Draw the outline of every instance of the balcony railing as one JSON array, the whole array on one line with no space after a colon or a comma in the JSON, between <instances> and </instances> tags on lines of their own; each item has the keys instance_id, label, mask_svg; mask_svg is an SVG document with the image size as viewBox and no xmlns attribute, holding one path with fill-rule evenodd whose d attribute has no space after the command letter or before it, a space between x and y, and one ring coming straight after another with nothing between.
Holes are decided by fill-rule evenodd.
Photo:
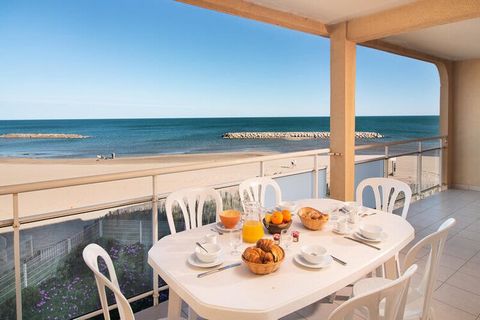
<instances>
[{"instance_id":1,"label":"balcony railing","mask_svg":"<svg viewBox=\"0 0 480 320\"><path fill-rule=\"evenodd\" d=\"M160 293L168 289L146 263L146 253L151 245L169 232L162 203L170 191L162 182L175 175L209 174L226 175L222 181L209 185L220 191L226 208L239 208L238 183L251 176L271 176L281 185L285 199L292 200L303 198L328 196L329 176L329 148L307 151L279 154L228 161L210 162L171 167L4 186L0 186L0 197L9 197L12 205L11 218L0 221L0 301L2 317L20 319L30 317L30 313L37 314L44 312L71 318L87 319L101 314L93 278L84 265L79 253L88 242L99 242L107 248L117 264L126 268L119 276L119 282L126 281L126 294L132 302L153 296L153 303L157 304ZM439 136L421 139L357 146L356 184L367 177L379 176L392 177L404 180L410 184L417 197L441 188L442 156L447 137ZM75 207L25 215L20 209L22 197L32 193L63 189L73 190L73 198L77 187L120 182L125 185L139 178L148 185L148 193L137 197L100 203L81 205ZM82 290L89 293L90 299L85 307L74 309L68 303L69 295L80 295ZM235 167L249 167L248 176L239 177L234 174ZM54 240L37 246L39 231ZM205 222L211 222L214 216L210 211ZM193 181L196 186L205 185L202 181ZM11 308L14 299L16 308ZM372 199L363 199L368 203ZM136 286L127 286L132 282Z\"/></svg>"}]
</instances>

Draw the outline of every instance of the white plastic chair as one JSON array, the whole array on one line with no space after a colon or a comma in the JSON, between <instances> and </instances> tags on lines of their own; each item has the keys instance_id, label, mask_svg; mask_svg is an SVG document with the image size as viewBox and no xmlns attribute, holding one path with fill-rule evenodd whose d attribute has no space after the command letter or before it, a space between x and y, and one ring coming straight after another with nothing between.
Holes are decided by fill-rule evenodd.
<instances>
[{"instance_id":1,"label":"white plastic chair","mask_svg":"<svg viewBox=\"0 0 480 320\"><path fill-rule=\"evenodd\" d=\"M167 308L165 303L160 304L150 308L142 310L141 312L134 314L128 301L121 291L113 264L111 259L107 252L99 245L93 243L86 246L83 251L83 258L88 267L93 271L95 278L105 320L110 320L107 297L105 288L107 288L113 292L121 320L158 319L166 316ZM107 267L109 278L100 272L98 264L98 260L99 256L103 259Z\"/></svg>"},{"instance_id":2,"label":"white plastic chair","mask_svg":"<svg viewBox=\"0 0 480 320\"><path fill-rule=\"evenodd\" d=\"M265 199L266 191L268 187L273 187L275 194L275 203L277 204L282 201L282 195L280 187L276 181L268 177L258 177L254 178L251 178L244 181L239 185L239 191L240 197L242 204L246 201L255 201L259 202L261 206L265 206Z\"/></svg>"},{"instance_id":3,"label":"white plastic chair","mask_svg":"<svg viewBox=\"0 0 480 320\"><path fill-rule=\"evenodd\" d=\"M167 197L165 204L167 219L171 234L175 234L176 231L173 214L173 208L175 204L178 204L182 212L185 224L185 230L188 230L202 226L202 218L205 201L209 199L214 199L216 206L216 219L218 220L219 215L223 210L223 203L220 195L214 188L191 188L187 189L184 189L173 192Z\"/></svg>"},{"instance_id":4,"label":"white plastic chair","mask_svg":"<svg viewBox=\"0 0 480 320\"><path fill-rule=\"evenodd\" d=\"M402 319L405 306L406 294L408 290L411 278L417 269L417 265L411 265L401 277L386 284L376 287L362 295L357 296L349 300L341 305L329 315L329 320L337 320L352 319L355 311L368 312L368 320L378 320L382 319L387 320ZM380 305L383 305L383 313Z\"/></svg>"},{"instance_id":5,"label":"white plastic chair","mask_svg":"<svg viewBox=\"0 0 480 320\"><path fill-rule=\"evenodd\" d=\"M401 181L389 178L367 178L359 183L356 190L356 201L361 205L363 205L363 193L365 188L371 187L373 191L375 199L375 206L377 210L381 210L385 212L392 213L394 209L395 203L400 193L404 192L404 204L402 212L402 218L406 219L408 212L412 196L411 188L405 183Z\"/></svg>"},{"instance_id":6,"label":"white plastic chair","mask_svg":"<svg viewBox=\"0 0 480 320\"><path fill-rule=\"evenodd\" d=\"M436 282L439 263L448 234L449 230L455 225L455 219L450 218L439 227L437 231L425 237L409 250L405 258L402 269L407 269L417 260L417 256L420 250L430 246L430 251L422 278L419 284L411 287L408 293L406 305L405 315L403 319L414 320L430 320L434 318L433 310L431 303L434 287ZM384 285L392 281L384 278L367 278L361 280L354 285L353 292L354 296L363 294L380 285Z\"/></svg>"}]
</instances>

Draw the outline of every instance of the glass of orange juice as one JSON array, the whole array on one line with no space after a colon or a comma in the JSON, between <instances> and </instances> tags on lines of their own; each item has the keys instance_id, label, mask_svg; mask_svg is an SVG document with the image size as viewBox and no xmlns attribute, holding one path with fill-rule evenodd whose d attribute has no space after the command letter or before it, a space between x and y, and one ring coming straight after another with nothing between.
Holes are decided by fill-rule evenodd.
<instances>
[{"instance_id":1,"label":"glass of orange juice","mask_svg":"<svg viewBox=\"0 0 480 320\"><path fill-rule=\"evenodd\" d=\"M264 236L264 231L262 221L262 209L259 202L254 201L244 202L244 218L242 230L242 236L244 241L250 243L254 243L260 239Z\"/></svg>"}]
</instances>

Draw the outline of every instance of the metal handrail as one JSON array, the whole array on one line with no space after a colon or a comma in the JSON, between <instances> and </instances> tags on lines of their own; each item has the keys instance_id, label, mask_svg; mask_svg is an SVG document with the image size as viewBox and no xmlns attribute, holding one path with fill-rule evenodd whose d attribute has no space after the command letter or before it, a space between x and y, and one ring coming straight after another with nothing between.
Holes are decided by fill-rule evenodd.
<instances>
[{"instance_id":1,"label":"metal handrail","mask_svg":"<svg viewBox=\"0 0 480 320\"><path fill-rule=\"evenodd\" d=\"M421 138L404 140L394 141L385 143L371 144L359 145L355 146L355 150L361 150L386 147L397 145L406 144L410 143L427 141L432 140L446 139L449 136L443 135L440 136L437 136Z\"/></svg>"},{"instance_id":2,"label":"metal handrail","mask_svg":"<svg viewBox=\"0 0 480 320\"><path fill-rule=\"evenodd\" d=\"M285 159L295 157L302 157L313 156L317 154L328 154L329 149L315 149L317 150L302 151L289 153L261 156L244 159L220 161L209 161L196 164L179 165L170 167L123 172L72 178L49 180L37 182L17 184L5 186L0 186L0 196L4 195L29 192L90 184L110 182L121 180L125 180L169 174L218 168L246 164Z\"/></svg>"}]
</instances>

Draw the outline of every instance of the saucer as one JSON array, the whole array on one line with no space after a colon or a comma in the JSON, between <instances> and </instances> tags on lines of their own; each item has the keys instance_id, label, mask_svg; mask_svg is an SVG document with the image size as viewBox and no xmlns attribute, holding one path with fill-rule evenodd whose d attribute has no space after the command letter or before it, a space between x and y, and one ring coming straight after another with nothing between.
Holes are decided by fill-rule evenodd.
<instances>
[{"instance_id":1,"label":"saucer","mask_svg":"<svg viewBox=\"0 0 480 320\"><path fill-rule=\"evenodd\" d=\"M348 235L352 234L353 230L353 228L352 228L348 226L347 226L346 230L343 232L341 232L334 227L332 228L332 232L333 232L339 235Z\"/></svg>"},{"instance_id":2,"label":"saucer","mask_svg":"<svg viewBox=\"0 0 480 320\"><path fill-rule=\"evenodd\" d=\"M239 223L233 228L227 229L221 221L218 221L215 225L215 227L218 231L227 233L229 232L236 231L241 229L241 224Z\"/></svg>"},{"instance_id":3,"label":"saucer","mask_svg":"<svg viewBox=\"0 0 480 320\"><path fill-rule=\"evenodd\" d=\"M215 261L207 263L201 261L196 257L195 253L192 253L188 258L187 260L190 265L201 268L208 268L220 265L221 264L224 262L224 258L222 254L218 257Z\"/></svg>"},{"instance_id":4,"label":"saucer","mask_svg":"<svg viewBox=\"0 0 480 320\"><path fill-rule=\"evenodd\" d=\"M358 239L367 242L378 243L386 239L387 237L387 235L384 231L379 238L375 239L368 238L364 236L358 231L354 233L354 236Z\"/></svg>"},{"instance_id":5,"label":"saucer","mask_svg":"<svg viewBox=\"0 0 480 320\"><path fill-rule=\"evenodd\" d=\"M333 261L333 258L329 255L327 255L324 257L322 262L318 264L313 264L305 260L301 255L302 254L298 254L294 256L295 263L296 262L301 265L308 268L319 269L328 267Z\"/></svg>"}]
</instances>

